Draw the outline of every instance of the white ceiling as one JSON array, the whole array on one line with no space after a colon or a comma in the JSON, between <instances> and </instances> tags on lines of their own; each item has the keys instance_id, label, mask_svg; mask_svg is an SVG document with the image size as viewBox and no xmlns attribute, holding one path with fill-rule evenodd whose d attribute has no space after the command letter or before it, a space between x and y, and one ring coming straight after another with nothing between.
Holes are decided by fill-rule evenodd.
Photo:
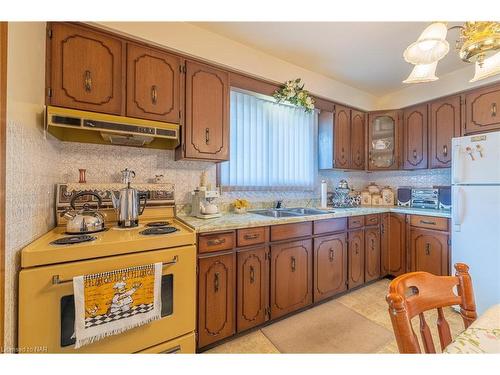
<instances>
[{"instance_id":1,"label":"white ceiling","mask_svg":"<svg viewBox=\"0 0 500 375\"><path fill-rule=\"evenodd\" d=\"M405 85L401 83L410 73L412 66L405 62L402 56L404 49L415 40L429 23L425 22L197 22L193 24L307 69L324 75L341 82L369 93L380 96L402 89ZM439 76L464 67L454 48L455 40L459 34L455 29L448 33L447 39L450 44L450 52L438 65L436 74ZM450 27L461 23L449 23Z\"/></svg>"}]
</instances>

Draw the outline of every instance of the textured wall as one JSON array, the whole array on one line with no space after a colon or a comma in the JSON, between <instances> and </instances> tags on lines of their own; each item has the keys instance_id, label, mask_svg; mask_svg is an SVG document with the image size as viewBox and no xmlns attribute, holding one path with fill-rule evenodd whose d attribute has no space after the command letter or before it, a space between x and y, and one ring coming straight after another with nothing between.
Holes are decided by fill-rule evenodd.
<instances>
[{"instance_id":1,"label":"textured wall","mask_svg":"<svg viewBox=\"0 0 500 375\"><path fill-rule=\"evenodd\" d=\"M13 23L9 22L7 120L6 201L6 277L5 342L6 350L16 345L17 279L19 267L20 249L50 229L54 224L54 184L59 180L58 149L59 142L51 139L46 140L43 135L42 118L44 101L45 57L45 23Z\"/></svg>"}]
</instances>

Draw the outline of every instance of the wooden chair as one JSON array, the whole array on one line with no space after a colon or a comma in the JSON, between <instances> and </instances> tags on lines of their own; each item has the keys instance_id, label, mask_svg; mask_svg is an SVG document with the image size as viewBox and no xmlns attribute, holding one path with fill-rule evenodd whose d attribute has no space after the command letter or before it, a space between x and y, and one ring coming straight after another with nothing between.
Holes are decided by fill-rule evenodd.
<instances>
[{"instance_id":1,"label":"wooden chair","mask_svg":"<svg viewBox=\"0 0 500 375\"><path fill-rule=\"evenodd\" d=\"M394 279L389 286L389 293L386 298L389 306L389 311L395 336L400 353L421 353L419 342L411 324L411 319L418 314L420 322L420 332L425 353L436 353L430 330L424 317L423 312L436 308L438 313L437 326L442 351L451 341L451 333L449 325L445 318L442 307L460 305L460 312L466 329L477 317L471 277L468 272L469 268L466 264L458 263L455 266L456 276L438 276L425 272L415 272L404 274ZM453 290L456 286L457 294Z\"/></svg>"}]
</instances>

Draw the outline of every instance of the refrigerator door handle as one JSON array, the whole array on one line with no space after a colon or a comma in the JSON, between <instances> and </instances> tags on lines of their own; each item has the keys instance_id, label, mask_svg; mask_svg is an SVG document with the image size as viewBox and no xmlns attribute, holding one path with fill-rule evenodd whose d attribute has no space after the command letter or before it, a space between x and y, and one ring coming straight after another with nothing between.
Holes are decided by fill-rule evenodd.
<instances>
[{"instance_id":1,"label":"refrigerator door handle","mask_svg":"<svg viewBox=\"0 0 500 375\"><path fill-rule=\"evenodd\" d=\"M462 194L462 188L458 186L456 188L456 194L454 195L453 210L453 223L454 231L458 232L460 231L462 212L462 198L461 200Z\"/></svg>"},{"instance_id":2,"label":"refrigerator door handle","mask_svg":"<svg viewBox=\"0 0 500 375\"><path fill-rule=\"evenodd\" d=\"M452 167L452 171L453 183L457 185L460 181L460 179L458 175L458 168L460 164L459 161L460 152L459 154L460 147L459 143L452 146L454 147L453 148Z\"/></svg>"}]
</instances>

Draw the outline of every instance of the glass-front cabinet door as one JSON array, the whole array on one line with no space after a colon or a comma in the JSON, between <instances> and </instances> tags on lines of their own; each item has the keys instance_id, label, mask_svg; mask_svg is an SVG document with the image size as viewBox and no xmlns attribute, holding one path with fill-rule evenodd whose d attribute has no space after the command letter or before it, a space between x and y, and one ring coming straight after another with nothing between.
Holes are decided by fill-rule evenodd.
<instances>
[{"instance_id":1,"label":"glass-front cabinet door","mask_svg":"<svg viewBox=\"0 0 500 375\"><path fill-rule=\"evenodd\" d=\"M369 170L387 170L398 169L399 165L400 132L399 129L399 112L379 112L370 114L368 137L368 162Z\"/></svg>"}]
</instances>

